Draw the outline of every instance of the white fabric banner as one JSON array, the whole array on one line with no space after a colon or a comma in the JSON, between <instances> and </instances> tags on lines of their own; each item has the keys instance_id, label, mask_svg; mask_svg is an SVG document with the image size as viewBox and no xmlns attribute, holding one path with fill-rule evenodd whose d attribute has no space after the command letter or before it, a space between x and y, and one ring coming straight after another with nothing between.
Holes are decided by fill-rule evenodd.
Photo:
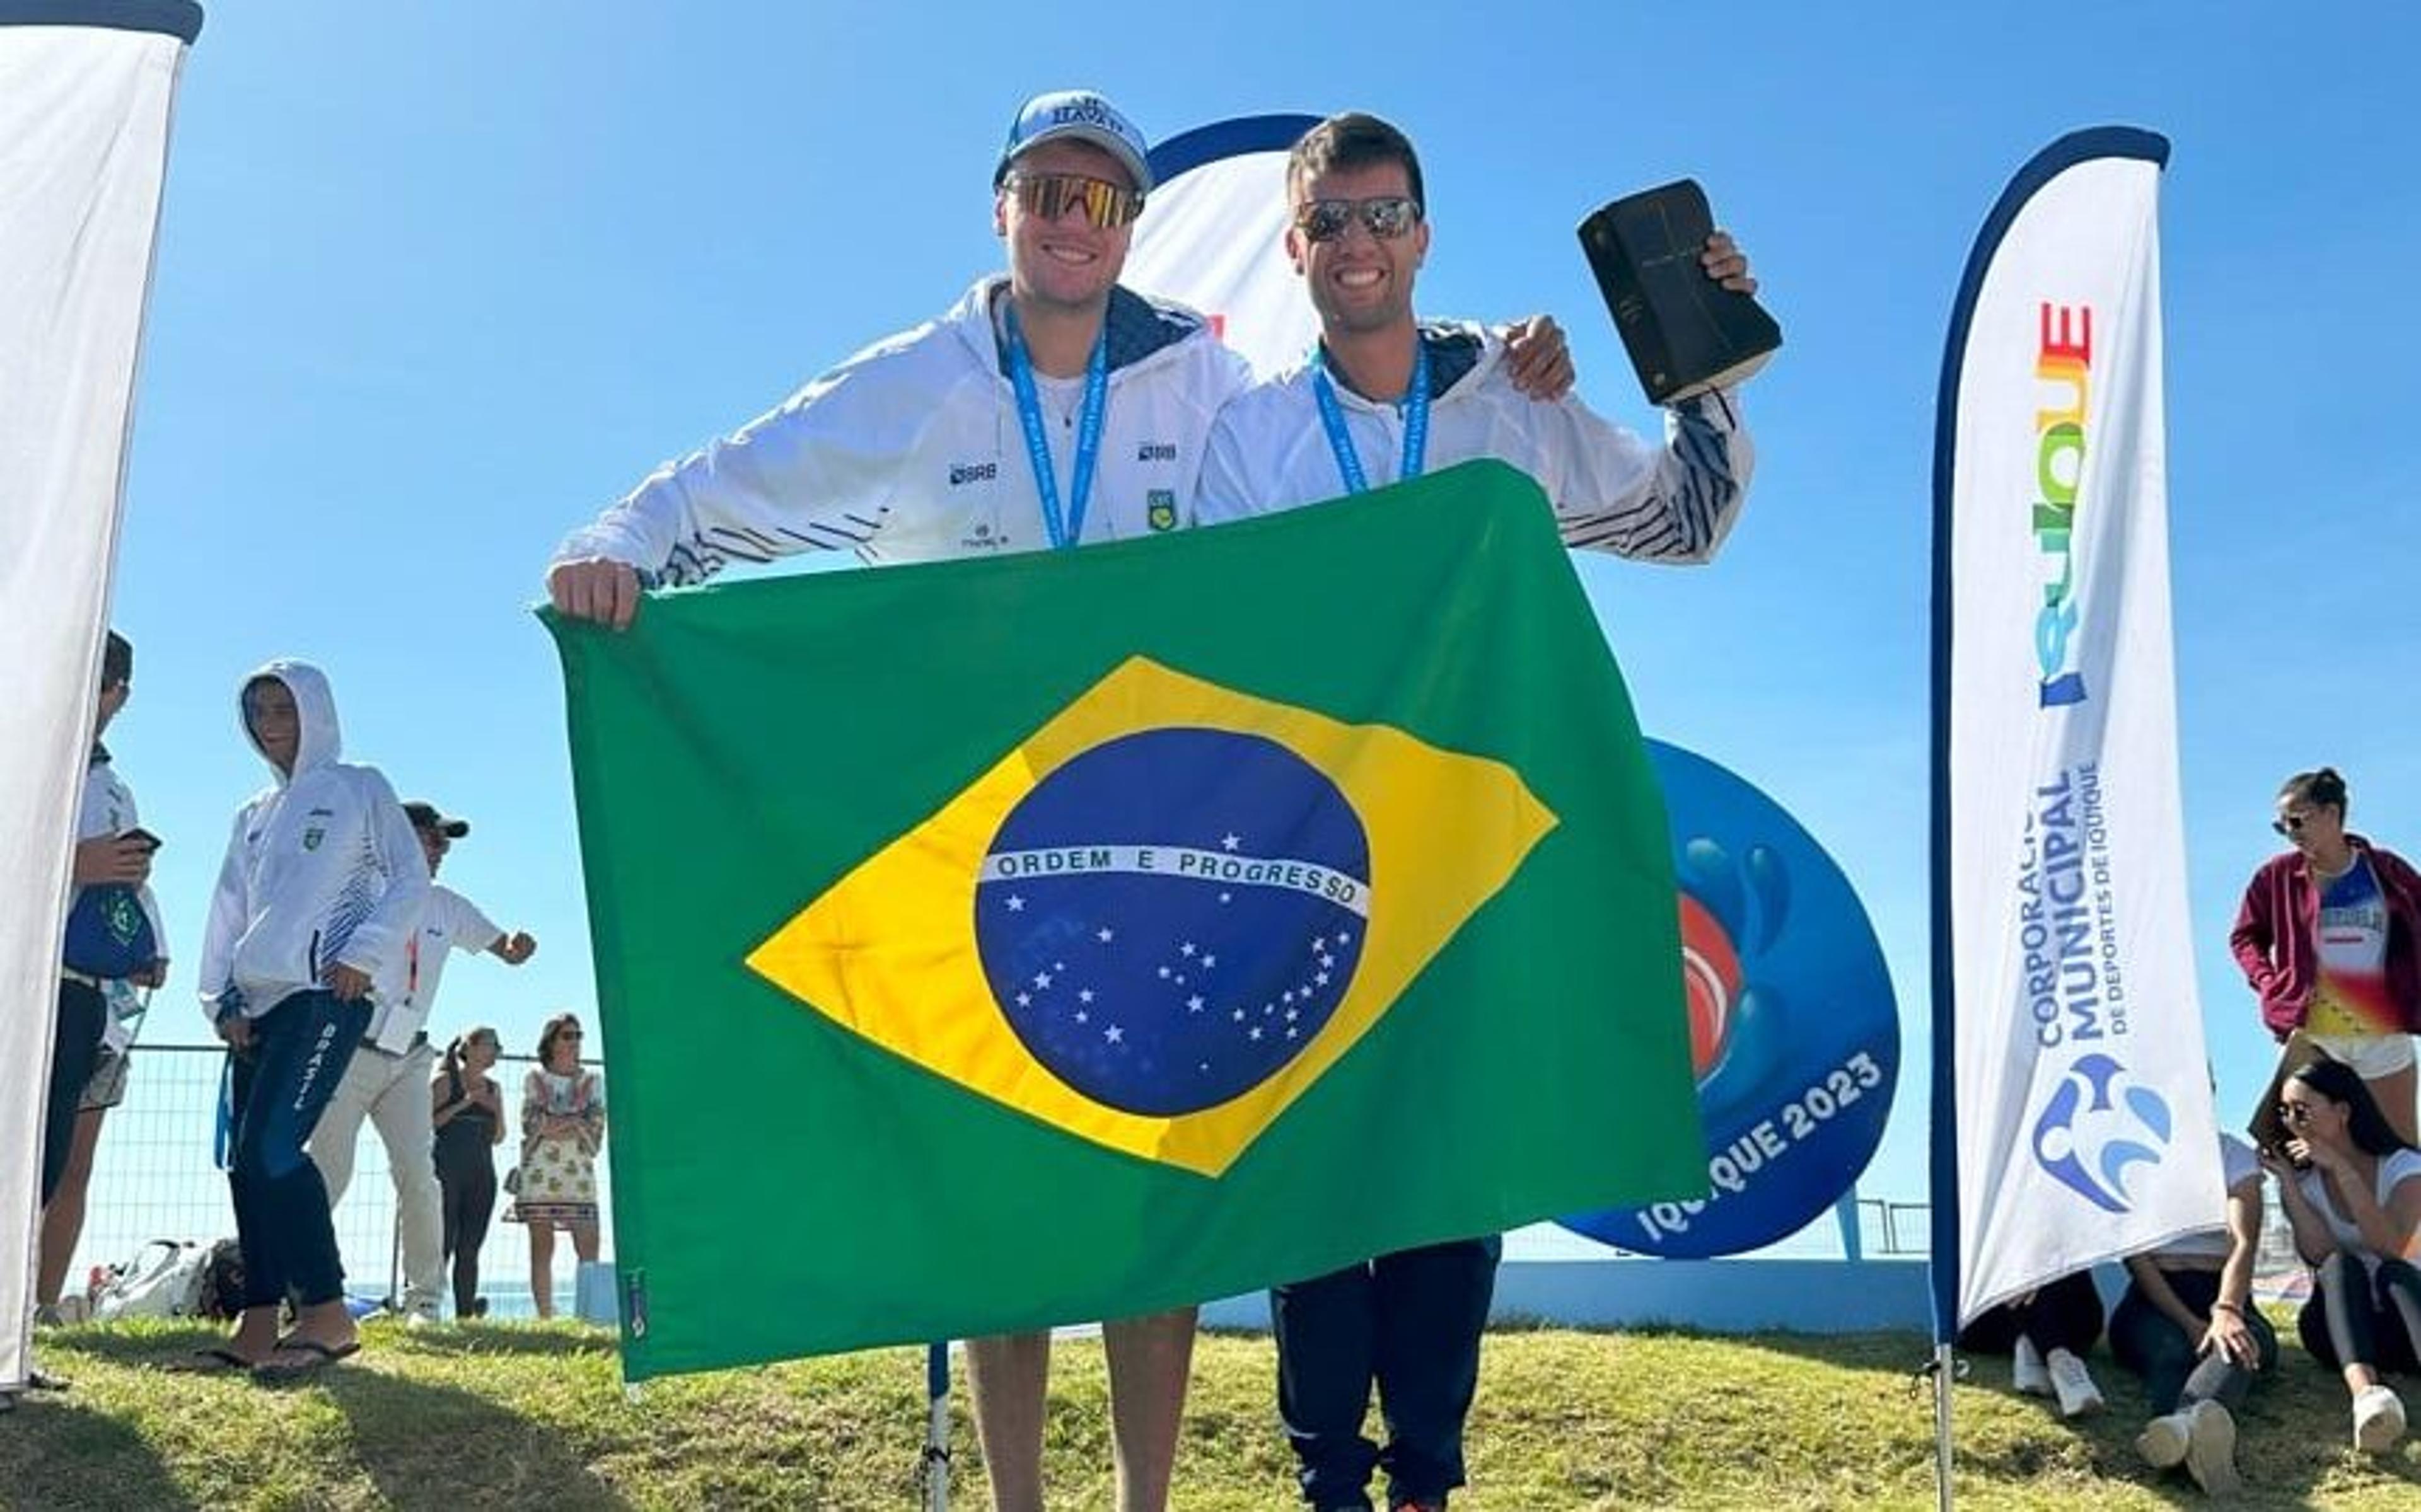
<instances>
[{"instance_id":1,"label":"white fabric banner","mask_svg":"<svg viewBox=\"0 0 2421 1512\"><path fill-rule=\"evenodd\" d=\"M2112 129L2067 138L2020 174L1977 242L1945 365L1943 453L1937 460L1937 835L1938 981L1954 1020L1949 1066L1953 1147L1958 1227L1957 1321L2069 1272L2217 1223L2224 1198L2190 936L2176 737L2165 494L2157 201L2166 142L2148 133Z\"/></svg>"},{"instance_id":2,"label":"white fabric banner","mask_svg":"<svg viewBox=\"0 0 2421 1512\"><path fill-rule=\"evenodd\" d=\"M149 274L175 83L197 7L0 6L0 647L7 647L7 707L15 733L0 753L0 1148L22 1153L0 1161L0 1392L27 1383L41 1137L74 822L95 708L138 342ZM108 17L77 24L80 10Z\"/></svg>"},{"instance_id":3,"label":"white fabric banner","mask_svg":"<svg viewBox=\"0 0 2421 1512\"><path fill-rule=\"evenodd\" d=\"M1304 358L1319 332L1317 315L1282 246L1289 217L1284 173L1288 149L1318 118L1307 116L1269 116L1224 121L1173 137L1152 152L1157 183L1138 222L1121 281L1132 289L1179 301L1215 320L1223 341L1248 360L1263 379Z\"/></svg>"}]
</instances>

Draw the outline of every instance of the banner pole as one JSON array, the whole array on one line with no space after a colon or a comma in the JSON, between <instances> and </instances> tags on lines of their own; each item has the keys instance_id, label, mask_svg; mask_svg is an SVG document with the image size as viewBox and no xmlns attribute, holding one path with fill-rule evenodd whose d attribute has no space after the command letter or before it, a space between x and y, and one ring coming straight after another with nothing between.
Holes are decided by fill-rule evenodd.
<instances>
[{"instance_id":1,"label":"banner pole","mask_svg":"<svg viewBox=\"0 0 2421 1512\"><path fill-rule=\"evenodd\" d=\"M928 1411L927 1433L921 1459L925 1512L947 1512L949 1472L949 1343L944 1340L929 1345L927 1352L927 1383Z\"/></svg>"},{"instance_id":2,"label":"banner pole","mask_svg":"<svg viewBox=\"0 0 2421 1512\"><path fill-rule=\"evenodd\" d=\"M1952 1512L1954 1498L1952 1481L1952 1381L1954 1371L1953 1345L1947 1340L1937 1343L1933 1368L1936 1438L1937 1506L1940 1512Z\"/></svg>"}]
</instances>

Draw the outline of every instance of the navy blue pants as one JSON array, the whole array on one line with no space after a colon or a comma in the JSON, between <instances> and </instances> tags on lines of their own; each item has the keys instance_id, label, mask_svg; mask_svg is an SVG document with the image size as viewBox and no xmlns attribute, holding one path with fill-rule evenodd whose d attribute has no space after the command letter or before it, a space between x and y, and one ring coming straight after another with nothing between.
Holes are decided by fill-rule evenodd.
<instances>
[{"instance_id":1,"label":"navy blue pants","mask_svg":"<svg viewBox=\"0 0 2421 1512\"><path fill-rule=\"evenodd\" d=\"M2047 1282L2026 1302L2003 1303L1979 1315L1959 1333L1955 1341L1960 1349L1977 1354L2005 1355L2012 1353L2018 1337L2027 1337L2045 1357L2054 1348L2065 1348L2082 1359L2103 1333L2104 1319L2101 1299L2089 1271L2079 1271Z\"/></svg>"},{"instance_id":2,"label":"navy blue pants","mask_svg":"<svg viewBox=\"0 0 2421 1512\"><path fill-rule=\"evenodd\" d=\"M1463 1426L1476 1389L1482 1333L1488 1317L1502 1242L1491 1236L1393 1253L1310 1280L1275 1287L1272 1293L1280 1414L1299 1461L1299 1479L1305 1501L1321 1509L1367 1507L1367 1483L1375 1467L1388 1472L1390 1504L1436 1502L1464 1483ZM1361 1432L1375 1383L1388 1442L1382 1450Z\"/></svg>"},{"instance_id":3,"label":"navy blue pants","mask_svg":"<svg viewBox=\"0 0 2421 1512\"><path fill-rule=\"evenodd\" d=\"M70 1157L81 1099L96 1066L104 1033L108 1011L102 992L85 983L64 980L60 982L45 1114L40 1192L41 1205L47 1208L60 1184Z\"/></svg>"},{"instance_id":4,"label":"navy blue pants","mask_svg":"<svg viewBox=\"0 0 2421 1512\"><path fill-rule=\"evenodd\" d=\"M232 1083L234 1123L229 1182L245 1270L244 1307L274 1305L291 1289L305 1306L341 1299L343 1272L324 1181L305 1146L367 1029L371 1010L367 1000L341 1004L331 992L316 990L291 994L253 1022L251 1049L234 1057Z\"/></svg>"},{"instance_id":5,"label":"navy blue pants","mask_svg":"<svg viewBox=\"0 0 2421 1512\"><path fill-rule=\"evenodd\" d=\"M2200 1335L2190 1335L2153 1302L2132 1279L2108 1322L2112 1352L2125 1368L2143 1376L2151 1415L2161 1416L2203 1400L2216 1400L2233 1411L2240 1408L2256 1379L2255 1372L2216 1351L2199 1355ZM2221 1288L2221 1274L2216 1271L2181 1270L2164 1272L2163 1279L2186 1307L2208 1317ZM2247 1308L2242 1318L2257 1346L2257 1371L2266 1374L2275 1370L2278 1344L2274 1329L2257 1308Z\"/></svg>"}]
</instances>

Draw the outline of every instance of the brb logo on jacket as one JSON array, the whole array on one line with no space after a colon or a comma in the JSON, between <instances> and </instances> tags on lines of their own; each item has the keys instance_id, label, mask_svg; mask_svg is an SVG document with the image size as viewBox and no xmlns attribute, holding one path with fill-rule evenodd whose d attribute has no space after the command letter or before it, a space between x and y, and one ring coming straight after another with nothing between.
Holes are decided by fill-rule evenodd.
<instances>
[{"instance_id":1,"label":"brb logo on jacket","mask_svg":"<svg viewBox=\"0 0 2421 1512\"><path fill-rule=\"evenodd\" d=\"M1138 463L1173 462L1178 460L1179 448L1174 443L1146 442L1138 444L1135 460Z\"/></svg>"},{"instance_id":2,"label":"brb logo on jacket","mask_svg":"<svg viewBox=\"0 0 2421 1512\"><path fill-rule=\"evenodd\" d=\"M976 482L990 482L996 479L998 463L993 460L951 464L948 473L948 484L955 488Z\"/></svg>"},{"instance_id":3,"label":"brb logo on jacket","mask_svg":"<svg viewBox=\"0 0 2421 1512\"><path fill-rule=\"evenodd\" d=\"M1878 1147L1892 1099L1898 1051L1898 1020L1885 963L1871 926L1846 878L1820 847L1772 799L1726 770L1682 749L1650 740L1648 752L1664 794L1672 829L1684 986L1693 1061L1710 1157L1707 1199L1583 1214L1561 1222L1606 1244L1660 1255L1696 1257L1752 1250L1785 1238L1825 1211L1849 1189Z\"/></svg>"},{"instance_id":4,"label":"brb logo on jacket","mask_svg":"<svg viewBox=\"0 0 2421 1512\"><path fill-rule=\"evenodd\" d=\"M2097 1052L2080 1057L2055 1085L2033 1129L2032 1148L2036 1161L2050 1175L2105 1211L2119 1215L2132 1210L2127 1184L2131 1168L2140 1164L2157 1167L2171 1140L2174 1120L2165 1101L2151 1088L2133 1083L2125 1067L2112 1056Z\"/></svg>"}]
</instances>

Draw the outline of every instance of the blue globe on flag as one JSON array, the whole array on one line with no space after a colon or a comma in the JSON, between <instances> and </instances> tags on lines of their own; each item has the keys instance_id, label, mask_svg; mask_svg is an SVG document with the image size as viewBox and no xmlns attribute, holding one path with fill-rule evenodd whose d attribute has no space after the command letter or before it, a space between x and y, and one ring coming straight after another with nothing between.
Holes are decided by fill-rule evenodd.
<instances>
[{"instance_id":1,"label":"blue globe on flag","mask_svg":"<svg viewBox=\"0 0 2421 1512\"><path fill-rule=\"evenodd\" d=\"M988 986L1017 1037L1035 1058L1070 1086L1104 1105L1147 1116L1179 1116L1216 1106L1264 1082L1297 1057L1332 1018L1362 958L1371 896L1369 845L1362 821L1334 782L1300 756L1269 738L1201 727L1151 729L1112 740L1062 764L1009 812L984 856L976 895L976 940Z\"/></svg>"}]
</instances>

